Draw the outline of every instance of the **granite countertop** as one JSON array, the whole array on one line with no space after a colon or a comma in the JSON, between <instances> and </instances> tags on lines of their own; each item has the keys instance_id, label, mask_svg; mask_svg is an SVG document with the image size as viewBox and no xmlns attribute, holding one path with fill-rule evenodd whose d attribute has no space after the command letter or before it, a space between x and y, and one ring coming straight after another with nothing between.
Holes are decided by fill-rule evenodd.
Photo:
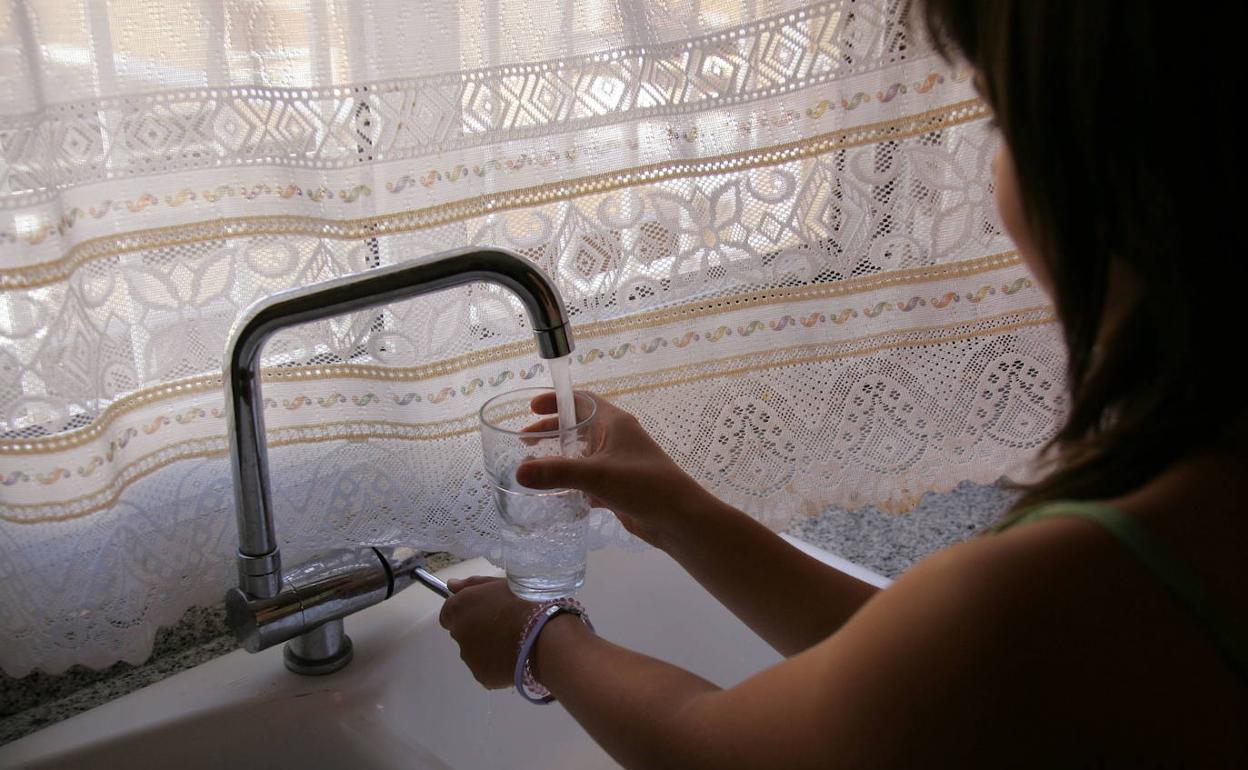
<instances>
[{"instance_id":1,"label":"granite countertop","mask_svg":"<svg viewBox=\"0 0 1248 770\"><path fill-rule=\"evenodd\" d=\"M98 672L77 666L60 675L34 674L18 679L0 676L0 745L234 650L238 646L227 631L223 606L189 609L176 625L158 631L151 659L139 666L120 663ZM995 521L1012 499L1012 494L994 485L976 485L965 481L948 494L927 494L915 509L905 514L890 514L871 507L853 512L832 508L815 517L797 520L787 533L893 579L927 554L961 541ZM431 555L428 566L437 571L459 560L448 554Z\"/></svg>"}]
</instances>

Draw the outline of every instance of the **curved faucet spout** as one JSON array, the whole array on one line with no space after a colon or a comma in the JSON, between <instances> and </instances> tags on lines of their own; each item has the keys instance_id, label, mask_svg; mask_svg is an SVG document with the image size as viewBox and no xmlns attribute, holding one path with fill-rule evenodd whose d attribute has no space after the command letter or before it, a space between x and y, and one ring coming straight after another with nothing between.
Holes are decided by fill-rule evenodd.
<instances>
[{"instance_id":1,"label":"curved faucet spout","mask_svg":"<svg viewBox=\"0 0 1248 770\"><path fill-rule=\"evenodd\" d=\"M545 358L558 358L571 352L573 345L562 300L550 278L529 261L502 249L459 249L407 263L384 267L276 294L253 304L234 325L226 353L224 376L227 392L227 419L239 538L239 588L256 598L272 598L281 591L282 571L272 515L260 375L260 351L269 337L282 328L356 311L472 282L492 282L513 291L523 303L536 338L539 354Z\"/></svg>"}]
</instances>

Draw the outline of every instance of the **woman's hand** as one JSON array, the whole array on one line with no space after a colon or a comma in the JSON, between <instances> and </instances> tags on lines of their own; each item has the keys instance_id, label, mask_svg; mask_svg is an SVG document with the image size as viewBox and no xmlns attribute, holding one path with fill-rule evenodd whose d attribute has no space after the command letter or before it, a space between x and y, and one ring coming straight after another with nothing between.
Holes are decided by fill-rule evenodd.
<instances>
[{"instance_id":1,"label":"woman's hand","mask_svg":"<svg viewBox=\"0 0 1248 770\"><path fill-rule=\"evenodd\" d=\"M589 437L590 448L585 458L546 457L526 461L515 471L518 482L534 489L573 488L588 493L592 505L612 509L626 530L652 545L662 548L669 533L682 522L682 517L695 509L712 505L715 499L681 469L648 434L633 415L594 395L597 406L597 415ZM536 414L552 415L528 427L526 431L545 431L558 429L556 398L552 392L535 398L530 405Z\"/></svg>"},{"instance_id":2,"label":"woman's hand","mask_svg":"<svg viewBox=\"0 0 1248 770\"><path fill-rule=\"evenodd\" d=\"M479 683L488 689L501 689L514 684L514 672L521 634L536 605L513 595L502 577L473 576L462 580L451 580L448 585L453 594L443 603L439 621L460 647L460 656Z\"/></svg>"}]
</instances>

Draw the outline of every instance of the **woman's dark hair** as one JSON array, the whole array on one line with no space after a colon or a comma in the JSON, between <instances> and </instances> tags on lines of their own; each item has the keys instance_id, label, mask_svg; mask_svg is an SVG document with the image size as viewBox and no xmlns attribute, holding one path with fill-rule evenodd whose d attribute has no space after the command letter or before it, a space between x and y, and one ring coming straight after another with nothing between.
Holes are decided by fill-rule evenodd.
<instances>
[{"instance_id":1,"label":"woman's dark hair","mask_svg":"<svg viewBox=\"0 0 1248 770\"><path fill-rule=\"evenodd\" d=\"M1238 234L1244 194L1238 119L1232 116L1240 75L1232 60L1243 48L1243 4L1181 6L1174 3L1070 0L919 0L926 32L948 59L959 54L978 70L988 102L1013 157L1026 225L1049 275L1068 351L1069 418L1043 452L1052 464L1038 482L1013 485L1023 493L1006 515L1007 520L1040 501L1065 498L1104 499L1134 490L1185 455L1204 450L1243 452L1246 412L1234 372L1246 348L1239 336L1248 288ZM1098 345L1112 260L1128 267L1140 296Z\"/></svg>"}]
</instances>

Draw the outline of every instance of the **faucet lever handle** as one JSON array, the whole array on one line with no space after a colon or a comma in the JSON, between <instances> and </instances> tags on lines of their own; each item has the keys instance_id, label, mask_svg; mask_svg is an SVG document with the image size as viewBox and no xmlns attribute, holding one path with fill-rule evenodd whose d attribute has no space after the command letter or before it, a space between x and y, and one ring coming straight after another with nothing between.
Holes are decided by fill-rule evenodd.
<instances>
[{"instance_id":1,"label":"faucet lever handle","mask_svg":"<svg viewBox=\"0 0 1248 770\"><path fill-rule=\"evenodd\" d=\"M420 583L444 598L450 597L450 591L446 583L425 568L425 552L406 546L391 546L374 548L382 562L387 565L390 572L392 588L389 595L392 596L416 583Z\"/></svg>"}]
</instances>

